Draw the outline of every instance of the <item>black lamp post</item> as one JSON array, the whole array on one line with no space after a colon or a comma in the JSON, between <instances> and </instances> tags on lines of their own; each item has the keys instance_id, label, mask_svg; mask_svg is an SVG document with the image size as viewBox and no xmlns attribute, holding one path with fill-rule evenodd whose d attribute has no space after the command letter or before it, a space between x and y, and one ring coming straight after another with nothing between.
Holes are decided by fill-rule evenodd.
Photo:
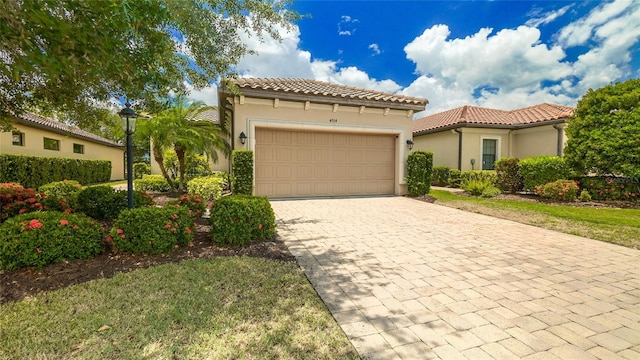
<instances>
[{"instance_id":1,"label":"black lamp post","mask_svg":"<svg viewBox=\"0 0 640 360\"><path fill-rule=\"evenodd\" d=\"M129 209L133 208L133 170L132 147L132 142L131 135L135 132L136 126L136 119L138 115L130 106L132 105L127 101L125 104L125 108L118 113L122 120L122 128L126 135L126 147L127 169L128 198L128 207Z\"/></svg>"}]
</instances>

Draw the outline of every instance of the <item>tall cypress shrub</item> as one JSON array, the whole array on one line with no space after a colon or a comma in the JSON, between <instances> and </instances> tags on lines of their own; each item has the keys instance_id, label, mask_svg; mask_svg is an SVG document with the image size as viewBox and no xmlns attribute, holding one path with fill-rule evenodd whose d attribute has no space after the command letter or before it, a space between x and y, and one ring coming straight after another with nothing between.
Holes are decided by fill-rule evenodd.
<instances>
[{"instance_id":1,"label":"tall cypress shrub","mask_svg":"<svg viewBox=\"0 0 640 360\"><path fill-rule=\"evenodd\" d=\"M407 163L407 175L405 179L408 186L408 196L417 196L426 195L430 190L432 178L433 164L433 152L415 151L408 156Z\"/></svg>"},{"instance_id":2,"label":"tall cypress shrub","mask_svg":"<svg viewBox=\"0 0 640 360\"><path fill-rule=\"evenodd\" d=\"M253 155L253 151L249 150L234 150L232 153L232 163L231 186L232 193L238 195L252 195L253 189L253 170L254 164Z\"/></svg>"}]
</instances>

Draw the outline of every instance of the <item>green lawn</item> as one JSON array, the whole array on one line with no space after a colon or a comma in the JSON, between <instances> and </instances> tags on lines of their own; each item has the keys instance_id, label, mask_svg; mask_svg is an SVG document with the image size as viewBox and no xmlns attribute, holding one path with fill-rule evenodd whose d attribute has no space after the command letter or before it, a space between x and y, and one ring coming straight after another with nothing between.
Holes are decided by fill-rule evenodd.
<instances>
[{"instance_id":1,"label":"green lawn","mask_svg":"<svg viewBox=\"0 0 640 360\"><path fill-rule=\"evenodd\" d=\"M549 204L536 202L509 200L500 200L463 196L440 190L433 190L428 194L437 199L436 203L460 209L502 218L590 238L609 242L633 248L640 249L640 209L625 209L598 207L579 207L557 204Z\"/></svg>"},{"instance_id":2,"label":"green lawn","mask_svg":"<svg viewBox=\"0 0 640 360\"><path fill-rule=\"evenodd\" d=\"M309 283L295 264L245 257L222 257L209 260L184 261L121 274L112 278L93 281L0 306L0 359L72 358L95 359L171 359L358 359L357 354Z\"/></svg>"}]
</instances>

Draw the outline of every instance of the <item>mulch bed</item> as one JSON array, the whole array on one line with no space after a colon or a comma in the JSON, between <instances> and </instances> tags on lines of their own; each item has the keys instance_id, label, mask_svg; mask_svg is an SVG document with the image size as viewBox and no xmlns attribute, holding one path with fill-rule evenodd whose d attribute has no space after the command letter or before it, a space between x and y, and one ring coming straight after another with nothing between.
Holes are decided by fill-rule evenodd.
<instances>
[{"instance_id":1,"label":"mulch bed","mask_svg":"<svg viewBox=\"0 0 640 360\"><path fill-rule=\"evenodd\" d=\"M0 304L24 299L45 291L50 291L100 278L109 278L119 273L126 272L172 262L178 262L189 259L205 259L223 256L245 256L267 258L282 261L295 261L295 257L291 254L285 244L276 237L268 241L256 241L240 246L219 246L213 242L209 233L211 229L206 220L201 218L197 222L195 238L193 247L180 248L168 254L156 255L144 255L121 253L108 251L92 259L84 260L76 260L50 265L40 269L30 267L12 271L0 271ZM163 205L170 200L178 198L181 194L152 194L157 205Z\"/></svg>"}]
</instances>

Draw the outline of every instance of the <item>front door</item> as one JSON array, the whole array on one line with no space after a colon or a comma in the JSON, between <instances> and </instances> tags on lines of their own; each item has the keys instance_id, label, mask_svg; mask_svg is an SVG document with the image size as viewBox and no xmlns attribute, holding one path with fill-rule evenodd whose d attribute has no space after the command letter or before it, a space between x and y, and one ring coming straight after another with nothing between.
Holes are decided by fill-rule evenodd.
<instances>
[{"instance_id":1,"label":"front door","mask_svg":"<svg viewBox=\"0 0 640 360\"><path fill-rule=\"evenodd\" d=\"M496 157L497 151L497 139L483 139L483 143L482 145L483 149L482 156L482 170L494 170L495 166Z\"/></svg>"}]
</instances>

